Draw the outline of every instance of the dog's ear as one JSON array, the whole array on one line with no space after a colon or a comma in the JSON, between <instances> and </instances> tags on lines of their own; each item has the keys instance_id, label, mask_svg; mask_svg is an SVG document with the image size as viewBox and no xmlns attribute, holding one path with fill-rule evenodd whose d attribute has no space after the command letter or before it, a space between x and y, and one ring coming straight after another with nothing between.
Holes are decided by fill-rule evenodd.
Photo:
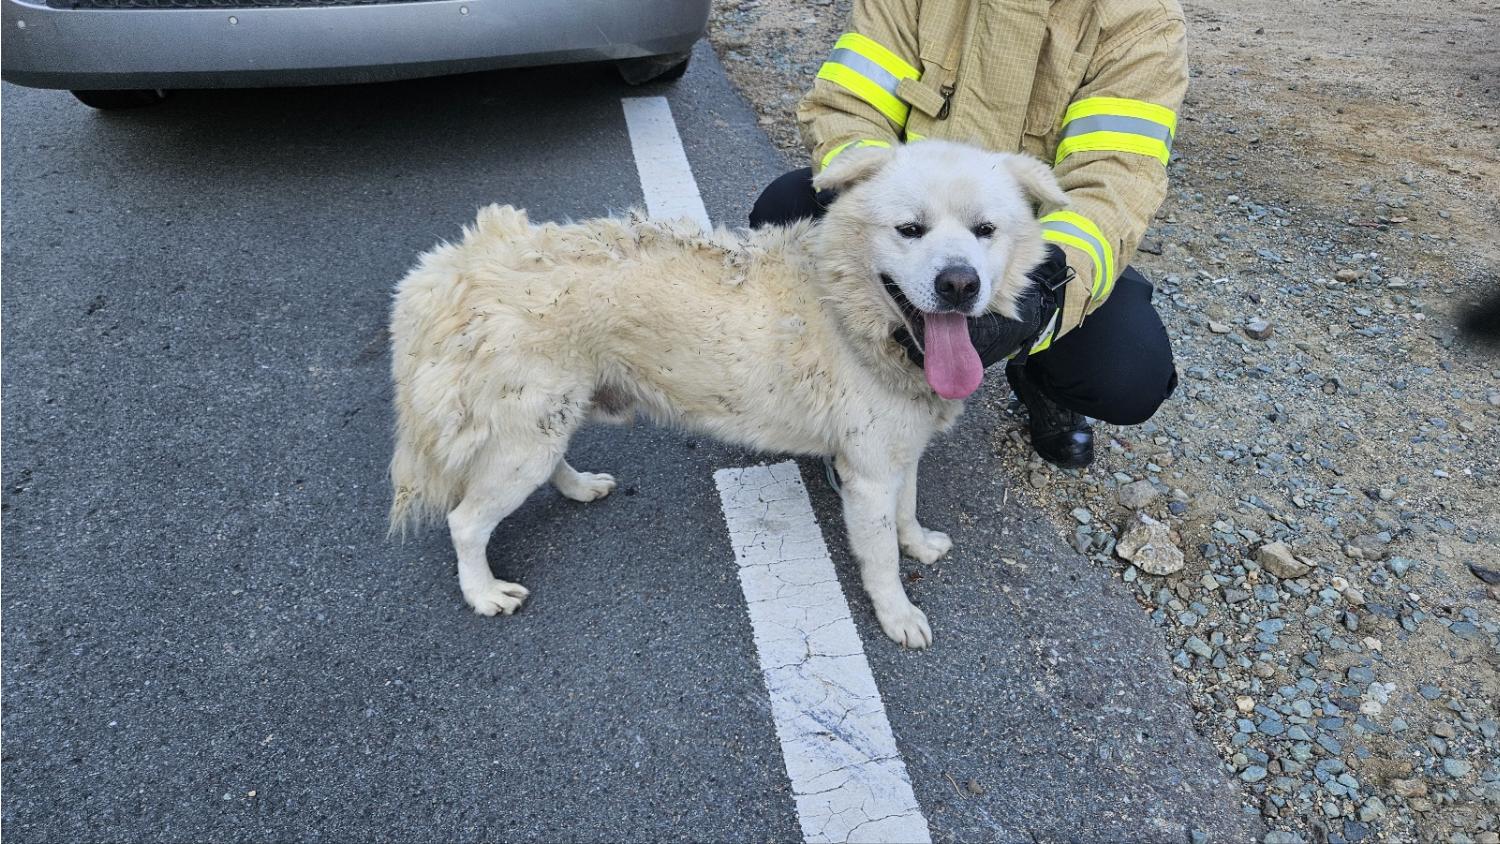
<instances>
[{"instance_id":1,"label":"dog's ear","mask_svg":"<svg viewBox=\"0 0 1500 844\"><path fill-rule=\"evenodd\" d=\"M1046 206L1057 207L1064 207L1069 204L1067 197L1060 187L1050 167L1033 157L1022 154L1002 154L1001 157L1007 170L1022 186L1031 197Z\"/></svg>"},{"instance_id":2,"label":"dog's ear","mask_svg":"<svg viewBox=\"0 0 1500 844\"><path fill-rule=\"evenodd\" d=\"M817 191L830 190L837 192L842 192L852 186L873 176L894 155L891 147L867 146L858 146L846 150L839 154L813 178L813 186Z\"/></svg>"}]
</instances>

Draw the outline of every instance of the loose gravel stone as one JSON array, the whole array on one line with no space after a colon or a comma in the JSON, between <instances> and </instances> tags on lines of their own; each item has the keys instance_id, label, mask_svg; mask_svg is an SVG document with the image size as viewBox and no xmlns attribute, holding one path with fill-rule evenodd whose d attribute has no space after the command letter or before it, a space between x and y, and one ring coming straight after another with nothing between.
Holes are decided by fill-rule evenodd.
<instances>
[{"instance_id":1,"label":"loose gravel stone","mask_svg":"<svg viewBox=\"0 0 1500 844\"><path fill-rule=\"evenodd\" d=\"M1120 503L1127 508L1134 510L1142 509L1158 497L1159 493L1150 480L1141 480L1124 485L1119 489L1118 496Z\"/></svg>"},{"instance_id":2,"label":"loose gravel stone","mask_svg":"<svg viewBox=\"0 0 1500 844\"><path fill-rule=\"evenodd\" d=\"M1462 778L1467 776L1472 770L1472 765L1469 761L1455 758L1444 758L1442 761L1442 766L1445 773L1454 778Z\"/></svg>"},{"instance_id":3,"label":"loose gravel stone","mask_svg":"<svg viewBox=\"0 0 1500 844\"><path fill-rule=\"evenodd\" d=\"M1427 785L1419 779L1406 779L1396 778L1391 781L1392 789L1397 795L1406 798L1421 797L1427 795Z\"/></svg>"},{"instance_id":4,"label":"loose gravel stone","mask_svg":"<svg viewBox=\"0 0 1500 844\"><path fill-rule=\"evenodd\" d=\"M1417 565L1417 562L1408 558L1399 556L1393 556L1386 561L1387 567L1398 577L1405 577L1408 572Z\"/></svg>"},{"instance_id":5,"label":"loose gravel stone","mask_svg":"<svg viewBox=\"0 0 1500 844\"><path fill-rule=\"evenodd\" d=\"M1138 513L1135 519L1124 531L1116 546L1116 553L1122 558L1133 563L1142 570L1154 575L1168 575L1182 569L1185 564L1184 554L1172 541L1168 528L1160 522L1143 513Z\"/></svg>"},{"instance_id":6,"label":"loose gravel stone","mask_svg":"<svg viewBox=\"0 0 1500 844\"><path fill-rule=\"evenodd\" d=\"M1273 574L1285 579L1301 577L1311 571L1311 567L1296 559L1293 555L1291 549L1286 543L1279 541L1260 546L1256 554L1256 561Z\"/></svg>"}]
</instances>

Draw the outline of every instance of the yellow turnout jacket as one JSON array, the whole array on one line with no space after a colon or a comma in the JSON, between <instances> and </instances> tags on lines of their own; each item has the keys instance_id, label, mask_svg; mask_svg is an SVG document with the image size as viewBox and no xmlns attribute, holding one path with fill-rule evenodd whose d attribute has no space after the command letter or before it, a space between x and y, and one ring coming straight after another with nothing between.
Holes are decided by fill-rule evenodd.
<instances>
[{"instance_id":1,"label":"yellow turnout jacket","mask_svg":"<svg viewBox=\"0 0 1500 844\"><path fill-rule=\"evenodd\" d=\"M1184 16L1177 0L855 0L850 30L839 39L797 112L816 169L851 147L941 138L975 143L998 152L1025 152L1049 162L1072 204L1042 218L1045 238L1062 246L1076 276L1069 286L1064 311L1044 332L1034 351L1040 351L1079 323L1107 298L1165 196L1167 166L1187 81Z\"/></svg>"}]
</instances>

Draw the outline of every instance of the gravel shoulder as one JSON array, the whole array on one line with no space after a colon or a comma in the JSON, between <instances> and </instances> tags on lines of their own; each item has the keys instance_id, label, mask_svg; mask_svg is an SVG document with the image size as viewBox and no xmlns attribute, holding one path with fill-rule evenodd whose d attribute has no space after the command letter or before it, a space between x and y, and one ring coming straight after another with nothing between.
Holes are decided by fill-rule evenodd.
<instances>
[{"instance_id":1,"label":"gravel shoulder","mask_svg":"<svg viewBox=\"0 0 1500 844\"><path fill-rule=\"evenodd\" d=\"M1265 817L1272 841L1412 840L1483 844L1500 841L1500 747L1496 723L1500 686L1500 587L1483 580L1500 562L1500 356L1465 344L1453 327L1459 311L1499 285L1500 154L1495 109L1500 99L1500 14L1488 0L1463 0L1430 8L1382 0L1289 7L1213 0L1189 7L1193 77L1172 169L1172 189L1138 257L1174 342L1183 385L1153 421L1131 429L1099 425L1100 459L1085 472L1057 472L1032 457L1021 417L997 428L993 450L1073 545L1132 586L1144 611L1161 627L1180 677L1189 687L1199 730L1217 744L1249 807ZM848 14L848 1L717 0L710 37L734 79L789 162L805 163L792 112ZM1182 553L1159 564L1123 542L1143 513L1158 525L1137 527Z\"/></svg>"}]
</instances>

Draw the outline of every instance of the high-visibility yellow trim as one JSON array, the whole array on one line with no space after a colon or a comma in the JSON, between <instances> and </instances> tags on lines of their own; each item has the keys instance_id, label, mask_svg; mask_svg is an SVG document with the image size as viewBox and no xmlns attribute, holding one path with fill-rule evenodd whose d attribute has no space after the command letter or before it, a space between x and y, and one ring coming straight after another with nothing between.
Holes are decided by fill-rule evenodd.
<instances>
[{"instance_id":1,"label":"high-visibility yellow trim","mask_svg":"<svg viewBox=\"0 0 1500 844\"><path fill-rule=\"evenodd\" d=\"M1074 246L1091 257L1095 268L1094 281L1094 290L1096 295L1101 281L1104 277L1104 267L1101 258L1091 244L1085 240L1065 232L1043 229L1043 237L1045 241Z\"/></svg>"},{"instance_id":2,"label":"high-visibility yellow trim","mask_svg":"<svg viewBox=\"0 0 1500 844\"><path fill-rule=\"evenodd\" d=\"M1029 354L1035 354L1046 350L1052 343L1056 335L1057 327L1057 323L1060 315L1058 311L1054 311L1053 315L1050 320L1041 338L1029 349Z\"/></svg>"},{"instance_id":3,"label":"high-visibility yellow trim","mask_svg":"<svg viewBox=\"0 0 1500 844\"><path fill-rule=\"evenodd\" d=\"M1111 245L1110 241L1092 220L1076 212L1065 210L1060 210L1047 215L1044 219L1055 220L1072 223L1096 239L1101 246L1103 251L1102 255L1106 276L1113 280L1115 272Z\"/></svg>"},{"instance_id":4,"label":"high-visibility yellow trim","mask_svg":"<svg viewBox=\"0 0 1500 844\"><path fill-rule=\"evenodd\" d=\"M1070 155L1077 152L1098 151L1123 152L1137 154L1157 159L1165 166L1170 162L1170 151L1167 145L1160 140L1135 134L1107 131L1100 131L1065 138L1060 141L1057 148L1055 164L1059 164Z\"/></svg>"},{"instance_id":5,"label":"high-visibility yellow trim","mask_svg":"<svg viewBox=\"0 0 1500 844\"><path fill-rule=\"evenodd\" d=\"M1115 269L1111 243L1092 220L1076 212L1063 210L1054 212L1041 218L1044 240L1072 245L1082 250L1093 258L1096 273L1092 283L1091 296L1096 301L1101 301L1109 295L1115 280ZM1087 237L1082 237L1059 228L1049 227L1049 223L1060 224L1061 228L1072 227Z\"/></svg>"},{"instance_id":6,"label":"high-visibility yellow trim","mask_svg":"<svg viewBox=\"0 0 1500 844\"><path fill-rule=\"evenodd\" d=\"M1140 100L1110 97L1090 97L1072 103L1064 114L1063 126L1075 119L1097 115L1115 115L1140 118L1165 126L1175 135L1177 116L1170 108Z\"/></svg>"},{"instance_id":7,"label":"high-visibility yellow trim","mask_svg":"<svg viewBox=\"0 0 1500 844\"><path fill-rule=\"evenodd\" d=\"M1061 310L1054 310L1051 317L1041 333L1029 350L1027 354L1035 354L1043 351L1050 347L1057 334L1058 321L1061 315ZM1012 360L1020 353L1019 349L1004 358L1008 361Z\"/></svg>"},{"instance_id":8,"label":"high-visibility yellow trim","mask_svg":"<svg viewBox=\"0 0 1500 844\"><path fill-rule=\"evenodd\" d=\"M918 71L899 56L874 40L855 32L849 32L841 36L835 44L835 49L849 49L876 63L898 79L908 77L915 78L919 76Z\"/></svg>"},{"instance_id":9,"label":"high-visibility yellow trim","mask_svg":"<svg viewBox=\"0 0 1500 844\"><path fill-rule=\"evenodd\" d=\"M899 128L904 128L909 112L909 106L876 83L854 70L844 65L832 62L824 62L816 77L838 84L873 106Z\"/></svg>"},{"instance_id":10,"label":"high-visibility yellow trim","mask_svg":"<svg viewBox=\"0 0 1500 844\"><path fill-rule=\"evenodd\" d=\"M926 136L919 134L908 129L905 133L905 141L909 143L924 140Z\"/></svg>"},{"instance_id":11,"label":"high-visibility yellow trim","mask_svg":"<svg viewBox=\"0 0 1500 844\"><path fill-rule=\"evenodd\" d=\"M1072 103L1065 113L1062 125L1062 137L1057 148L1054 164L1059 164L1072 153L1088 151L1123 152L1155 158L1165 166L1169 163L1171 144L1175 137L1177 115L1171 109L1146 101L1113 97L1090 97Z\"/></svg>"},{"instance_id":12,"label":"high-visibility yellow trim","mask_svg":"<svg viewBox=\"0 0 1500 844\"><path fill-rule=\"evenodd\" d=\"M820 163L820 170L826 168L834 158L849 148L870 147L890 148L890 143L885 141L868 139L861 139L844 143L830 150L822 159Z\"/></svg>"}]
</instances>

